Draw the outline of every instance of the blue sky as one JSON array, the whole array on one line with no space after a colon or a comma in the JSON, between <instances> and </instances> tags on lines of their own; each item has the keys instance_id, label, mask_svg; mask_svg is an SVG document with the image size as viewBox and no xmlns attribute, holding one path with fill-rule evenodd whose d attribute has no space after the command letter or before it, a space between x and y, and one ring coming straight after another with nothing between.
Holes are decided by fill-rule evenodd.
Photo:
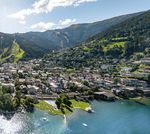
<instances>
[{"instance_id":1,"label":"blue sky","mask_svg":"<svg viewBox=\"0 0 150 134\"><path fill-rule=\"evenodd\" d=\"M150 0L7 0L3 1L1 0L0 3L0 8L1 10L0 15L1 19L0 24L0 32L11 33L18 32L39 31L44 31L50 29L63 28L68 26L72 24L81 23L85 23L98 21L125 14L148 10L150 9Z\"/></svg>"}]
</instances>

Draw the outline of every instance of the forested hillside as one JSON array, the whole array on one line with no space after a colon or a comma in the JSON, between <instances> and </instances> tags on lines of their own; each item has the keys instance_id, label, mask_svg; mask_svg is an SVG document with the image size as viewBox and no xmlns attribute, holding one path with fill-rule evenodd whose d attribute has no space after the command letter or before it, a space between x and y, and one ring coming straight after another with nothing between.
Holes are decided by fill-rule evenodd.
<instances>
[{"instance_id":1,"label":"forested hillside","mask_svg":"<svg viewBox=\"0 0 150 134\"><path fill-rule=\"evenodd\" d=\"M98 65L103 62L109 62L113 59L121 60L122 59L126 59L130 60L131 59L139 56L143 56L143 57L150 54L150 11L147 11L142 14L138 15L112 27L102 33L100 33L78 46L71 49L69 49L64 52L60 52L54 53L44 57L45 60L49 60L53 64L55 64L61 66L75 67L88 66L93 66Z\"/></svg>"},{"instance_id":2,"label":"forested hillside","mask_svg":"<svg viewBox=\"0 0 150 134\"><path fill-rule=\"evenodd\" d=\"M43 56L43 55L53 51L54 50L64 50L64 49L73 47L80 43L85 41L89 38L97 34L102 32L107 29L128 19L138 15L142 13L141 11L140 13L138 13L116 17L106 20L93 23L78 24L74 25L71 26L64 29L49 30L44 32L34 32L22 33L10 34L0 33L1 44L0 47L0 54L7 48L11 46L14 40L15 39L20 46L25 52L25 53L23 57L24 61L25 59L38 58Z\"/></svg>"}]
</instances>

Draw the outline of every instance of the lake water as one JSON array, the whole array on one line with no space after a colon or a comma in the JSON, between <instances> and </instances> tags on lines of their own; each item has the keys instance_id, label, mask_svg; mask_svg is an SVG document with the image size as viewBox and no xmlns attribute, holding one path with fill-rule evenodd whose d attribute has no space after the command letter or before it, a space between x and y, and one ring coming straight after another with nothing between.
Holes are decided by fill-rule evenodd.
<instances>
[{"instance_id":1,"label":"lake water","mask_svg":"<svg viewBox=\"0 0 150 134\"><path fill-rule=\"evenodd\" d=\"M62 117L58 116L52 116L47 113L47 112L37 110L33 113L20 114L16 114L11 120L7 120L3 118L5 117L0 116L0 134L150 134L150 107L139 104L132 102L127 101L121 102L107 103L109 102L99 102L95 101L92 103L92 107L95 111L95 113L91 114L85 112L81 110L77 110L71 115L67 117L67 121L65 121Z\"/></svg>"}]
</instances>

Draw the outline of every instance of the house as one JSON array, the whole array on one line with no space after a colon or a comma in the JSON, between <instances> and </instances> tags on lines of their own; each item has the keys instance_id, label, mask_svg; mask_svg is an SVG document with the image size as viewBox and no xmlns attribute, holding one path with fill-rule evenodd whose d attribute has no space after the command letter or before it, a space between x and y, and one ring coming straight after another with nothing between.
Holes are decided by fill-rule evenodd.
<instances>
[{"instance_id":1,"label":"house","mask_svg":"<svg viewBox=\"0 0 150 134\"><path fill-rule=\"evenodd\" d=\"M138 92L144 95L145 96L150 97L150 88L138 88L137 91Z\"/></svg>"},{"instance_id":2,"label":"house","mask_svg":"<svg viewBox=\"0 0 150 134\"><path fill-rule=\"evenodd\" d=\"M144 88L143 93L145 96L150 97L150 89L145 89Z\"/></svg>"},{"instance_id":3,"label":"house","mask_svg":"<svg viewBox=\"0 0 150 134\"><path fill-rule=\"evenodd\" d=\"M61 92L62 89L59 83L55 82L51 82L50 85L50 86L52 90L53 91L58 93Z\"/></svg>"},{"instance_id":4,"label":"house","mask_svg":"<svg viewBox=\"0 0 150 134\"><path fill-rule=\"evenodd\" d=\"M146 58L141 59L141 63L143 64L150 65L150 57L146 57Z\"/></svg>"},{"instance_id":5,"label":"house","mask_svg":"<svg viewBox=\"0 0 150 134\"><path fill-rule=\"evenodd\" d=\"M102 86L104 86L102 87L109 90L115 87L116 87L116 83L115 85L114 82L110 80L105 79Z\"/></svg>"},{"instance_id":6,"label":"house","mask_svg":"<svg viewBox=\"0 0 150 134\"><path fill-rule=\"evenodd\" d=\"M121 75L124 76L131 76L131 73L130 73L132 69L132 68L127 67L123 67L120 72Z\"/></svg>"},{"instance_id":7,"label":"house","mask_svg":"<svg viewBox=\"0 0 150 134\"><path fill-rule=\"evenodd\" d=\"M140 64L150 65L150 57L146 57L144 58L143 58L139 61L134 61L133 64L141 65Z\"/></svg>"},{"instance_id":8,"label":"house","mask_svg":"<svg viewBox=\"0 0 150 134\"><path fill-rule=\"evenodd\" d=\"M22 93L27 94L27 90L28 90L26 86L24 85L20 85L20 89Z\"/></svg>"},{"instance_id":9,"label":"house","mask_svg":"<svg viewBox=\"0 0 150 134\"><path fill-rule=\"evenodd\" d=\"M107 64L103 64L102 63L101 68L103 71L107 71L110 70L114 68L114 65Z\"/></svg>"},{"instance_id":10,"label":"house","mask_svg":"<svg viewBox=\"0 0 150 134\"><path fill-rule=\"evenodd\" d=\"M34 95L39 91L39 87L30 85L27 85L28 90L28 94L30 94Z\"/></svg>"},{"instance_id":11,"label":"house","mask_svg":"<svg viewBox=\"0 0 150 134\"><path fill-rule=\"evenodd\" d=\"M104 92L96 92L94 93L94 97L95 99L99 99L107 101L114 101L115 99L115 95L113 93L109 92L102 91Z\"/></svg>"},{"instance_id":12,"label":"house","mask_svg":"<svg viewBox=\"0 0 150 134\"><path fill-rule=\"evenodd\" d=\"M147 87L147 82L145 81L140 80L136 79L123 79L125 78L121 79L121 83L127 86L131 86L132 88L132 86L135 87Z\"/></svg>"}]
</instances>

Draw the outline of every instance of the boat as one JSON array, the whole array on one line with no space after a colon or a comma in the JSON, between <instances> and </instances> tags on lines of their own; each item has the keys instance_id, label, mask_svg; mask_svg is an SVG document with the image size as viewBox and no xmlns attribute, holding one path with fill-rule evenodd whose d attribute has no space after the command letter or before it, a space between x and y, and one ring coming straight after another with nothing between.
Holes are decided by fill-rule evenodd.
<instances>
[{"instance_id":1,"label":"boat","mask_svg":"<svg viewBox=\"0 0 150 134\"><path fill-rule=\"evenodd\" d=\"M93 110L91 110L91 113L95 113L95 111Z\"/></svg>"},{"instance_id":2,"label":"boat","mask_svg":"<svg viewBox=\"0 0 150 134\"><path fill-rule=\"evenodd\" d=\"M47 121L47 118L43 118L43 121Z\"/></svg>"},{"instance_id":3,"label":"boat","mask_svg":"<svg viewBox=\"0 0 150 134\"><path fill-rule=\"evenodd\" d=\"M88 107L84 110L87 111L89 113L94 113L95 111L90 107Z\"/></svg>"},{"instance_id":4,"label":"boat","mask_svg":"<svg viewBox=\"0 0 150 134\"><path fill-rule=\"evenodd\" d=\"M86 127L89 126L85 123L81 124Z\"/></svg>"}]
</instances>

